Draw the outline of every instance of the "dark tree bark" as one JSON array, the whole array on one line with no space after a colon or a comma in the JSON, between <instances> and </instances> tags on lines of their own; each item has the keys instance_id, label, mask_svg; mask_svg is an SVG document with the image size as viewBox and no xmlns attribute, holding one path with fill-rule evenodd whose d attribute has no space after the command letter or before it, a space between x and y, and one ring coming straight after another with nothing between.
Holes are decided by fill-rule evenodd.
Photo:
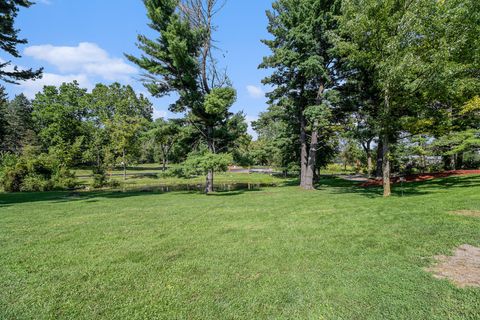
<instances>
[{"instance_id":1,"label":"dark tree bark","mask_svg":"<svg viewBox=\"0 0 480 320\"><path fill-rule=\"evenodd\" d=\"M456 168L459 169L463 169L464 165L464 155L463 153L459 153L458 155L457 153Z\"/></svg>"},{"instance_id":2,"label":"dark tree bark","mask_svg":"<svg viewBox=\"0 0 480 320\"><path fill-rule=\"evenodd\" d=\"M383 160L382 164L383 178L383 193L384 197L387 197L391 196L391 186L390 175L391 171L390 164L390 156L389 139L388 134L384 134L383 138L382 136L383 142Z\"/></svg>"},{"instance_id":3,"label":"dark tree bark","mask_svg":"<svg viewBox=\"0 0 480 320\"><path fill-rule=\"evenodd\" d=\"M383 197L391 197L391 185L390 176L391 172L390 159L390 116L389 118L390 112L390 99L388 87L385 91L384 102L385 103L384 107L383 130L382 134L383 152L383 167L382 165L383 173Z\"/></svg>"},{"instance_id":4,"label":"dark tree bark","mask_svg":"<svg viewBox=\"0 0 480 320\"><path fill-rule=\"evenodd\" d=\"M206 177L206 180L205 193L210 193L214 192L214 184L213 186L214 180L214 174L213 170L208 170ZM207 129L207 142L208 148L210 152L215 153L215 148L213 138L213 127L209 126Z\"/></svg>"},{"instance_id":5,"label":"dark tree bark","mask_svg":"<svg viewBox=\"0 0 480 320\"><path fill-rule=\"evenodd\" d=\"M165 172L166 170L166 158L164 154L162 157L162 171Z\"/></svg>"},{"instance_id":6,"label":"dark tree bark","mask_svg":"<svg viewBox=\"0 0 480 320\"><path fill-rule=\"evenodd\" d=\"M305 170L305 178L303 186L304 189L309 190L314 189L315 178L315 174L317 162L317 157L319 134L318 122L319 121L315 120L312 127L312 131L310 144L308 152L308 157ZM323 83L320 83L317 94L316 99L316 104L319 105L321 104L323 99L324 85Z\"/></svg>"},{"instance_id":7,"label":"dark tree bark","mask_svg":"<svg viewBox=\"0 0 480 320\"><path fill-rule=\"evenodd\" d=\"M126 160L126 151L124 147L123 149L123 177L125 181L127 177Z\"/></svg>"},{"instance_id":8,"label":"dark tree bark","mask_svg":"<svg viewBox=\"0 0 480 320\"><path fill-rule=\"evenodd\" d=\"M307 190L313 190L314 188L315 173L316 165L316 161L318 145L318 125L319 124L315 123L312 130L312 134L310 146L308 154L308 160L306 169L305 180L303 188Z\"/></svg>"},{"instance_id":9,"label":"dark tree bark","mask_svg":"<svg viewBox=\"0 0 480 320\"><path fill-rule=\"evenodd\" d=\"M373 162L372 158L371 145L372 139L362 142L362 147L363 147L367 157L367 166L368 176L370 177L372 173L373 167Z\"/></svg>"},{"instance_id":10,"label":"dark tree bark","mask_svg":"<svg viewBox=\"0 0 480 320\"><path fill-rule=\"evenodd\" d=\"M301 151L300 155L301 159L301 173L300 186L305 189L306 181L306 177L308 158L308 148L307 141L306 124L306 120L304 115L301 111L300 118L300 137Z\"/></svg>"},{"instance_id":11,"label":"dark tree bark","mask_svg":"<svg viewBox=\"0 0 480 320\"><path fill-rule=\"evenodd\" d=\"M375 175L377 179L382 179L383 173L383 156L384 158L383 149L383 144L381 136L377 147L376 164L376 170Z\"/></svg>"},{"instance_id":12,"label":"dark tree bark","mask_svg":"<svg viewBox=\"0 0 480 320\"><path fill-rule=\"evenodd\" d=\"M368 150L367 155L367 166L368 176L370 177L372 173L373 164L372 163L372 159L371 150Z\"/></svg>"}]
</instances>

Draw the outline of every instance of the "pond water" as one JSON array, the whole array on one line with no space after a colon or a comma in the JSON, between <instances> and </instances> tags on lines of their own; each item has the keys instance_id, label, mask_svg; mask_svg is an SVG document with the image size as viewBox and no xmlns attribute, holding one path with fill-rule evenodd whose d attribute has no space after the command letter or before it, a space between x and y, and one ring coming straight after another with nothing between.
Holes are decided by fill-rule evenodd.
<instances>
[{"instance_id":1,"label":"pond water","mask_svg":"<svg viewBox=\"0 0 480 320\"><path fill-rule=\"evenodd\" d=\"M176 185L165 185L143 186L137 186L139 187L132 186L124 187L122 191L156 192L169 192L182 191L205 192L205 184L178 184ZM234 183L232 184L214 184L214 190L217 192L235 191L242 190L256 190L267 187L276 187L280 185L273 183Z\"/></svg>"}]
</instances>

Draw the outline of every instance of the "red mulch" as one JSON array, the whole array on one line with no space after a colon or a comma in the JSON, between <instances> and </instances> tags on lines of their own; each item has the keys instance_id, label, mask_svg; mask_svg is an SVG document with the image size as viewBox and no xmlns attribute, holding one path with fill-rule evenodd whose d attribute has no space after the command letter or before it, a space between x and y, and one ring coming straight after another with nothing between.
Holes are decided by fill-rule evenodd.
<instances>
[{"instance_id":1,"label":"red mulch","mask_svg":"<svg viewBox=\"0 0 480 320\"><path fill-rule=\"evenodd\" d=\"M412 175L404 177L404 182L419 182L433 179L438 178L444 178L452 176L456 176L476 174L480 174L480 170L453 170L449 171L434 173L429 173ZM375 180L372 179L360 185L363 187L380 186L383 184L383 179ZM401 182L399 177L392 177L390 181L394 184Z\"/></svg>"}]
</instances>

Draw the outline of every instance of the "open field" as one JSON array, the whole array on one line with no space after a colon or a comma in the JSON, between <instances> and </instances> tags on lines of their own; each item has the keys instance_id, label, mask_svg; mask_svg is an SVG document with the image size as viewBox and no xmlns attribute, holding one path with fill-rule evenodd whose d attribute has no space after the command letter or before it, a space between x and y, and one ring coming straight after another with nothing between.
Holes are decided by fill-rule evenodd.
<instances>
[{"instance_id":1,"label":"open field","mask_svg":"<svg viewBox=\"0 0 480 320\"><path fill-rule=\"evenodd\" d=\"M480 247L480 218L451 214L456 211L480 211L480 176L461 176L404 185L402 198L400 186L394 186L395 197L383 199L378 188L359 188L348 182L336 179L322 180L317 191L303 191L294 186L217 193L207 196L192 192L159 193L153 192L112 192L0 194L0 319L307 319L480 319L480 288L458 288L447 280L438 280L424 270L433 264L435 255L449 255L462 243Z\"/></svg>"}]
</instances>

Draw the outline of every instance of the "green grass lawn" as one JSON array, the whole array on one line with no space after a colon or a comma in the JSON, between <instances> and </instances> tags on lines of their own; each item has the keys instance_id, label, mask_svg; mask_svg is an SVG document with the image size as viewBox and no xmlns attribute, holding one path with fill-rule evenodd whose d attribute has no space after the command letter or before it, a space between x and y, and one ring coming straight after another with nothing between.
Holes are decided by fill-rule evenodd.
<instances>
[{"instance_id":1,"label":"green grass lawn","mask_svg":"<svg viewBox=\"0 0 480 320\"><path fill-rule=\"evenodd\" d=\"M403 198L395 187L395 196L389 199L381 199L379 189L363 189L341 180L323 180L317 191L306 192L292 186L220 193L208 196L197 193L121 193L109 192L86 193L0 194L0 319L329 319L480 319L480 288L459 289L447 281L435 279L423 269L433 263L433 256L450 253L461 244L480 246L480 219L448 214L453 210L480 210L480 176L450 178L405 186Z\"/></svg>"}]
</instances>

